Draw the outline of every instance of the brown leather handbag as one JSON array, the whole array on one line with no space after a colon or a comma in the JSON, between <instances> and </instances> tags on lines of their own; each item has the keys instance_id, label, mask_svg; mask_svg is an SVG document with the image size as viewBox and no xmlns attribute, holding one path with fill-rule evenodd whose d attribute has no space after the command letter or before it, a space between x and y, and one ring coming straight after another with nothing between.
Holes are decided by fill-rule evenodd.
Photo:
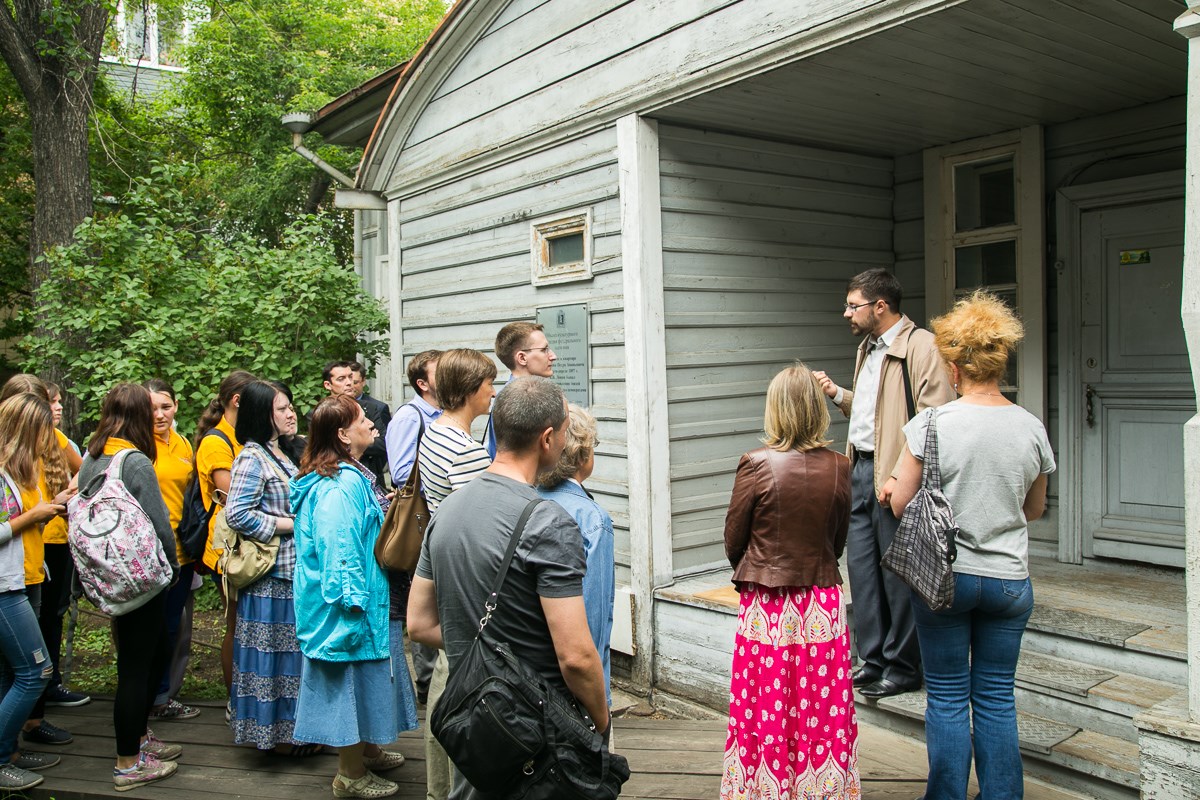
<instances>
[{"instance_id":1,"label":"brown leather handbag","mask_svg":"<svg viewBox=\"0 0 1200 800\"><path fill-rule=\"evenodd\" d=\"M384 570L412 572L417 564L424 535L430 519L430 510L420 489L419 460L415 455L412 468L406 482L394 498L384 519L373 553L378 563ZM419 454L419 448L425 425L422 417L415 452Z\"/></svg>"}]
</instances>

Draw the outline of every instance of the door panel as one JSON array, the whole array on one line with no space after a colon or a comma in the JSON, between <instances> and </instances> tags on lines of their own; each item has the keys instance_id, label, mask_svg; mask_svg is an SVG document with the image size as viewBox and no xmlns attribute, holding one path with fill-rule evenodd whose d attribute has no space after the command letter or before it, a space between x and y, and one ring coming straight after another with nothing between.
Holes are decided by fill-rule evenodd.
<instances>
[{"instance_id":1,"label":"door panel","mask_svg":"<svg viewBox=\"0 0 1200 800\"><path fill-rule=\"evenodd\" d=\"M1183 199L1101 209L1084 213L1082 223L1083 257L1081 355L1082 395L1086 406L1081 468L1085 555L1115 557L1182 566L1184 539L1183 425L1196 410L1180 312L1182 275Z\"/></svg>"}]
</instances>

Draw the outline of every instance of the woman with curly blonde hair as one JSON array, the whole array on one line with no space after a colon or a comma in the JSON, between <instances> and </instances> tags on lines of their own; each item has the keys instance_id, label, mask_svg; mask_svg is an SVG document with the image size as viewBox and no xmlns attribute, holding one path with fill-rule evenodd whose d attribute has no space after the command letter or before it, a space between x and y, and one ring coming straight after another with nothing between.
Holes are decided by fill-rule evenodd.
<instances>
[{"instance_id":1,"label":"woman with curly blonde hair","mask_svg":"<svg viewBox=\"0 0 1200 800\"><path fill-rule=\"evenodd\" d=\"M912 599L927 685L926 732L929 766L925 800L964 800L973 760L983 798L1020 798L1023 790L1014 696L1015 671L1023 633L1034 603L1028 568L1028 523L1044 513L1047 476L1056 467L1043 423L1007 398L1001 388L1009 358L1023 337L1023 327L1011 309L995 296L979 290L931 323L938 349L947 362L959 400L917 414L904 429L907 442L891 496L892 511L899 517L920 486L927 427L934 424L943 490L953 508L958 526L954 605L935 613L914 593Z\"/></svg>"}]
</instances>

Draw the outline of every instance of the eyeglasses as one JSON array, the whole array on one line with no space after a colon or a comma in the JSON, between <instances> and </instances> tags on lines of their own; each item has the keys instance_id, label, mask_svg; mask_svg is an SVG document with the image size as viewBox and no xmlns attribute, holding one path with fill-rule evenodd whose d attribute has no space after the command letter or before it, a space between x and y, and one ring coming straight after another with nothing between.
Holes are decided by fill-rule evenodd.
<instances>
[{"instance_id":1,"label":"eyeglasses","mask_svg":"<svg viewBox=\"0 0 1200 800\"><path fill-rule=\"evenodd\" d=\"M844 303L844 310L853 312L862 307L867 306L873 305L875 301L870 301L858 304Z\"/></svg>"},{"instance_id":2,"label":"eyeglasses","mask_svg":"<svg viewBox=\"0 0 1200 800\"><path fill-rule=\"evenodd\" d=\"M552 348L548 345L542 347L536 348L532 348L522 349L517 352L538 352L538 351L546 353L552 352Z\"/></svg>"}]
</instances>

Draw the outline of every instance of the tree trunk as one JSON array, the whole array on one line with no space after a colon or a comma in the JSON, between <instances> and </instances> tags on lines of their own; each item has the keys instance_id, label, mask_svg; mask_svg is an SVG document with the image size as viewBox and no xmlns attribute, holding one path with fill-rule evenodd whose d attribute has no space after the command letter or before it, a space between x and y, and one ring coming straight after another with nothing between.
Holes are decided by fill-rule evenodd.
<instances>
[{"instance_id":1,"label":"tree trunk","mask_svg":"<svg viewBox=\"0 0 1200 800\"><path fill-rule=\"evenodd\" d=\"M69 243L77 225L94 212L88 155L88 126L90 107L90 97L60 95L41 103L31 103L29 108L32 127L36 204L30 243L30 264L31 287L35 292L47 275L46 265L37 258L52 246Z\"/></svg>"}]
</instances>

